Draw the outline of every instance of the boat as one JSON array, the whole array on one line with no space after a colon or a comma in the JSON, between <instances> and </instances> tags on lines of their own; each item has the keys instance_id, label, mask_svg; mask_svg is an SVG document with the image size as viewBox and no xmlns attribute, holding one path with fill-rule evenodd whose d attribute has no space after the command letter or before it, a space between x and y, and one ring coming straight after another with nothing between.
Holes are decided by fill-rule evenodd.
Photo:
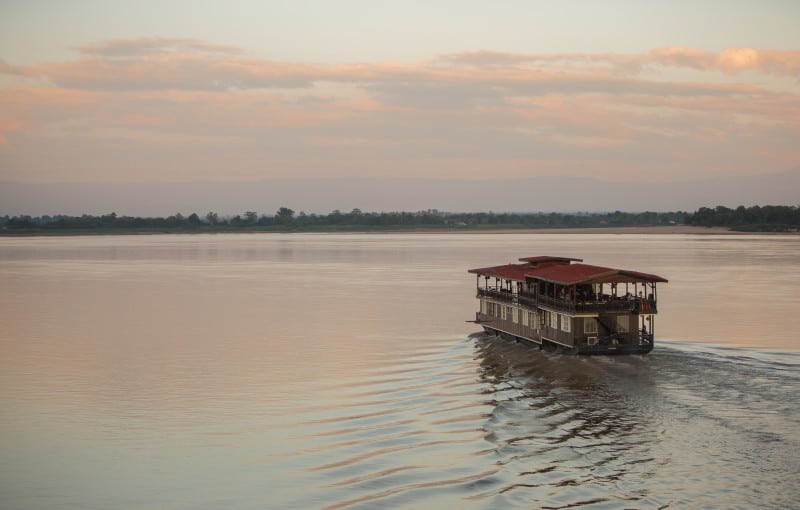
<instances>
[{"instance_id":1,"label":"boat","mask_svg":"<svg viewBox=\"0 0 800 510\"><path fill-rule=\"evenodd\" d=\"M584 264L582 259L566 257L536 256L523 258L517 263L467 270L477 277L477 297L480 307L473 322L482 326L487 332L550 350L574 354L647 354L653 349L655 318L657 311L657 284L669 282L661 276L634 271Z\"/></svg>"}]
</instances>

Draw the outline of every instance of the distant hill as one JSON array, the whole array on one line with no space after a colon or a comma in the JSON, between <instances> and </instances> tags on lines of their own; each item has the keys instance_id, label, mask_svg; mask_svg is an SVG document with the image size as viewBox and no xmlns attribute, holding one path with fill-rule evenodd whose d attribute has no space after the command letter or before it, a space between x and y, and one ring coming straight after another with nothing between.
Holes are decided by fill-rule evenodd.
<instances>
[{"instance_id":1,"label":"distant hill","mask_svg":"<svg viewBox=\"0 0 800 510\"><path fill-rule=\"evenodd\" d=\"M40 184L0 183L0 215L99 214L115 211L120 214L143 216L164 216L178 212L186 213L215 211L221 214L241 214L245 209L270 214L283 205L298 211L327 213L335 209L346 211L357 208L367 211L413 210L436 209L456 212L493 211L657 211L694 210L700 207L721 205L728 206L767 204L797 205L800 200L800 167L783 172L739 177L724 177L672 183L614 182L600 179L560 176L489 180L444 179L417 179L352 177L317 179L276 179L248 182L132 183L78 183Z\"/></svg>"}]
</instances>

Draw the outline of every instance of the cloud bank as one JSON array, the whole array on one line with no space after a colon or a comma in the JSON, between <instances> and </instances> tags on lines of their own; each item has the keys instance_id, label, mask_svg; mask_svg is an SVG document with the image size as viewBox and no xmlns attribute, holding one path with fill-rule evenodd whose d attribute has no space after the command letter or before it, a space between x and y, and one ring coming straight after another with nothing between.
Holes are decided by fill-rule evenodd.
<instances>
[{"instance_id":1,"label":"cloud bank","mask_svg":"<svg viewBox=\"0 0 800 510\"><path fill-rule=\"evenodd\" d=\"M666 182L693 177L762 173L792 167L800 161L800 51L730 48L717 52L674 46L636 54L518 54L484 50L437 55L419 63L373 62L326 65L272 60L249 54L245 49L193 39L146 38L97 42L75 48L75 59L22 66L0 59L0 180L24 182L247 180L280 177L383 176L481 179L490 176L515 178L542 175L571 175L625 181Z\"/></svg>"}]
</instances>

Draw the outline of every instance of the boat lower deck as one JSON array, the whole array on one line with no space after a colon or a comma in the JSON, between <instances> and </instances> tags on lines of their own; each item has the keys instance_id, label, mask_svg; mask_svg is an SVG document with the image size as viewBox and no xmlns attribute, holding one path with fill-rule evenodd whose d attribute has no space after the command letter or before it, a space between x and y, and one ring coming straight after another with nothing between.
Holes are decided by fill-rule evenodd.
<instances>
[{"instance_id":1,"label":"boat lower deck","mask_svg":"<svg viewBox=\"0 0 800 510\"><path fill-rule=\"evenodd\" d=\"M542 350L552 351L566 354L587 355L617 355L646 354L652 351L653 345L651 342L641 341L637 344L614 344L610 342L600 342L594 345L572 346L568 346L554 342L545 338L537 339L517 335L492 327L483 325L483 327L486 332L509 341L517 342L536 347Z\"/></svg>"}]
</instances>

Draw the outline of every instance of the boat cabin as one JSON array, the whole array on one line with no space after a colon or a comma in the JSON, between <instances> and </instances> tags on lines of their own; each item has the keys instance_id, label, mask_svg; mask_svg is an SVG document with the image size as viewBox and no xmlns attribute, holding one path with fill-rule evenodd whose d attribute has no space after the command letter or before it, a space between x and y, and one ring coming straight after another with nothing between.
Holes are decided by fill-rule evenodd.
<instances>
[{"instance_id":1,"label":"boat cabin","mask_svg":"<svg viewBox=\"0 0 800 510\"><path fill-rule=\"evenodd\" d=\"M666 279L656 275L627 270L583 264L581 259L565 257L538 256L519 259L520 263L516 263L468 270L477 277L477 297L481 305L475 320L488 331L544 347L552 347L566 352L590 354L645 353L653 349L655 318L657 311L657 283L667 283Z\"/></svg>"}]
</instances>

